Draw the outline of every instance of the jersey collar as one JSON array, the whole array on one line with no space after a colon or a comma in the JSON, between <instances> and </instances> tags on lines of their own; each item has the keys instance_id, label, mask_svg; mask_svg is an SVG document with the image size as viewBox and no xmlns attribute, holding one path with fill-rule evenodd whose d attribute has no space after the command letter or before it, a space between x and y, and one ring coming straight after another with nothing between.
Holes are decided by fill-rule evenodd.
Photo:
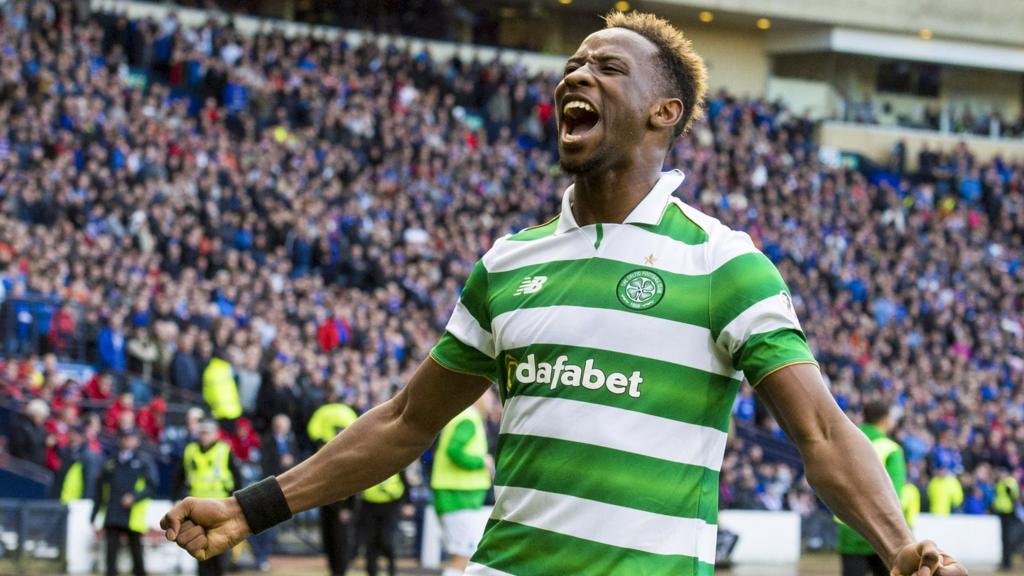
<instances>
[{"instance_id":1,"label":"jersey collar","mask_svg":"<svg viewBox=\"0 0 1024 576\"><path fill-rule=\"evenodd\" d=\"M659 223L672 194L684 180L685 176L679 169L663 173L653 188L625 219L623 223L655 225ZM572 196L574 185L570 185L563 195L561 213L555 234L560 234L579 227L572 212Z\"/></svg>"}]
</instances>

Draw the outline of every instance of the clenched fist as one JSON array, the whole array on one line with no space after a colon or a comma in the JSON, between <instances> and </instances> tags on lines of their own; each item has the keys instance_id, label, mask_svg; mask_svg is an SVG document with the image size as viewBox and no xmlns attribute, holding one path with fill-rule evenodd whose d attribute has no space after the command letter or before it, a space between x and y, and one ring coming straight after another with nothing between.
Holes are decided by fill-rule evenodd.
<instances>
[{"instance_id":1,"label":"clenched fist","mask_svg":"<svg viewBox=\"0 0 1024 576\"><path fill-rule=\"evenodd\" d=\"M177 504L161 520L160 525L167 539L176 543L201 562L230 549L247 538L250 533L250 529L238 503L235 498L213 499L203 499L190 497Z\"/></svg>"},{"instance_id":2,"label":"clenched fist","mask_svg":"<svg viewBox=\"0 0 1024 576\"><path fill-rule=\"evenodd\" d=\"M967 569L953 558L939 550L934 542L927 540L907 545L898 552L891 571L891 576L968 576Z\"/></svg>"}]
</instances>

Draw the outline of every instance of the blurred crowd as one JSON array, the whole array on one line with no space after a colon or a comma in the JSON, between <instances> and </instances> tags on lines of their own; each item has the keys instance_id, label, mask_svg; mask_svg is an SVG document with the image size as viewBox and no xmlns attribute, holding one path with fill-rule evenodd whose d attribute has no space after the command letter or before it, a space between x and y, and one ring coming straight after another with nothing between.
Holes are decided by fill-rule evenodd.
<instances>
[{"instance_id":1,"label":"blurred crowd","mask_svg":"<svg viewBox=\"0 0 1024 576\"><path fill-rule=\"evenodd\" d=\"M311 447L304 431L311 414L333 392L361 412L387 399L404 383L440 334L469 270L496 237L551 218L569 178L557 170L552 95L557 77L533 74L518 65L466 60L437 61L428 51L266 33L248 37L217 20L190 29L174 19L132 21L120 14L79 12L71 1L12 1L3 5L0 46L0 295L6 320L0 388L5 399L44 401L14 420L10 450L57 470L67 430L83 427L84 438L135 427L172 456L190 434L188 426L166 426L167 399L190 399L220 420L240 460L251 460L283 414L304 451ZM732 227L746 230L780 269L826 379L841 407L857 422L862 404L880 398L892 403L901 421L894 435L907 452L909 479L926 490L931 478L954 476L965 494L956 510L982 513L989 507L993 469L1004 468L1024 477L1024 280L1020 271L1024 230L1024 164L1003 159L980 163L967 148L922 152L917 170L862 172L822 161L811 139L813 124L775 104L718 94L709 99L707 117L677 143L667 164L688 174L677 195ZM797 465L772 459L734 437L721 474L723 507L820 510ZM747 386L736 402L736 419L774 438L782 434ZM63 379L56 361L79 354L97 369L93 378Z\"/></svg>"}]
</instances>

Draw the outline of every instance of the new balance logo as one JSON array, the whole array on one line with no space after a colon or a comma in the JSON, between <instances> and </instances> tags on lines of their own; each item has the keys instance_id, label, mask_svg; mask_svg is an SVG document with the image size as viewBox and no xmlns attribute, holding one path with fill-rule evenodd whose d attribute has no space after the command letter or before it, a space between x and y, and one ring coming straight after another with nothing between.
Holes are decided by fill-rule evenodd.
<instances>
[{"instance_id":1,"label":"new balance logo","mask_svg":"<svg viewBox=\"0 0 1024 576\"><path fill-rule=\"evenodd\" d=\"M541 290L548 278L547 276L531 276L523 279L523 280L513 295L518 296L525 294L532 294Z\"/></svg>"}]
</instances>

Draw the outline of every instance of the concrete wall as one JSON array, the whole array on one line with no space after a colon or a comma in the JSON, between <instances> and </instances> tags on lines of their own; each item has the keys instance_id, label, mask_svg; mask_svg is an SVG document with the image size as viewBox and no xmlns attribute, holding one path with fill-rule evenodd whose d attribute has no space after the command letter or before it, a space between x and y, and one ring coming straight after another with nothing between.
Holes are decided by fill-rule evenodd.
<instances>
[{"instance_id":1,"label":"concrete wall","mask_svg":"<svg viewBox=\"0 0 1024 576\"><path fill-rule=\"evenodd\" d=\"M876 161L883 162L888 158L893 145L901 139L906 143L908 163L911 169L917 169L917 155L925 143L932 150L950 150L960 142L965 142L976 156L983 161L998 155L1010 160L1024 160L1024 139L993 139L984 137L953 134L941 134L930 131L894 127L861 125L838 122L823 122L818 129L818 141L821 146L834 148L844 151L856 152Z\"/></svg>"},{"instance_id":2,"label":"concrete wall","mask_svg":"<svg viewBox=\"0 0 1024 576\"><path fill-rule=\"evenodd\" d=\"M684 27L684 33L690 38L699 54L704 58L709 72L709 85L712 91L726 87L735 95L756 97L764 95L769 73L769 61L763 45L763 35L759 33L721 28L705 28L696 26Z\"/></svg>"}]
</instances>

